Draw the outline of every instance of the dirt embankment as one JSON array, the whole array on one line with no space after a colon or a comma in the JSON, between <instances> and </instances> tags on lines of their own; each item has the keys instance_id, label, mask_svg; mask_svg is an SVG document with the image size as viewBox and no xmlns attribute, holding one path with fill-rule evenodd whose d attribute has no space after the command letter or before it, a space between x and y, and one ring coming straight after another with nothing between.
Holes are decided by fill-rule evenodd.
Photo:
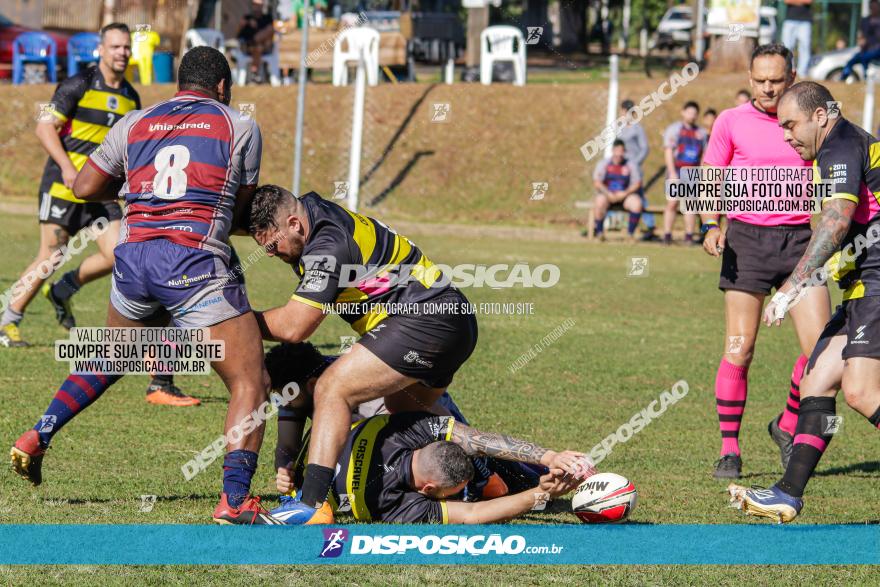
<instances>
[{"instance_id":1,"label":"dirt embankment","mask_svg":"<svg viewBox=\"0 0 880 587\"><path fill-rule=\"evenodd\" d=\"M606 122L607 85L603 83L537 84L524 87L467 85L387 84L368 89L363 140L360 201L363 211L394 219L443 223L494 223L542 226L583 222L583 211L575 209L574 202L591 198L591 175L599 156L587 163L579 147L600 133ZM308 87L302 187L332 197L338 183L348 180L353 89L314 83ZM2 87L0 94L0 198L35 198L45 156L33 132L38 104L52 98L50 86ZM261 181L290 186L292 171L296 87L262 87L235 88L233 106L249 103L265 137ZM706 72L643 120L652 150L645 167L648 178L662 166L661 134L664 127L678 118L680 106L689 99L719 110L732 106L735 91L748 85L745 75L713 75ZM862 120L863 85L834 85L831 89L843 106L843 115L858 122ZM638 100L656 90L664 78L626 80L621 83L620 98ZM140 88L143 104L148 105L172 95L172 86ZM652 202L662 202L662 180L648 192Z\"/></svg>"}]
</instances>

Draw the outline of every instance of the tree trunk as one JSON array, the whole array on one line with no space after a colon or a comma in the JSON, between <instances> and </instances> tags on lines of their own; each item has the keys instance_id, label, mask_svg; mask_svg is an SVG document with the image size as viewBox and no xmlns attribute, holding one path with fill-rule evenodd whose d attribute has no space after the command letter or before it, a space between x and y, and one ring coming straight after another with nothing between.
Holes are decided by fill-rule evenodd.
<instances>
[{"instance_id":1,"label":"tree trunk","mask_svg":"<svg viewBox=\"0 0 880 587\"><path fill-rule=\"evenodd\" d=\"M579 50L585 50L586 44L586 0L572 0L569 2L563 2L560 7L560 52L571 52Z\"/></svg>"},{"instance_id":2,"label":"tree trunk","mask_svg":"<svg viewBox=\"0 0 880 587\"><path fill-rule=\"evenodd\" d=\"M481 50L480 43L480 34L489 24L489 9L487 5L486 7L468 9L466 48L466 68L474 68L479 67Z\"/></svg>"},{"instance_id":3,"label":"tree trunk","mask_svg":"<svg viewBox=\"0 0 880 587\"><path fill-rule=\"evenodd\" d=\"M751 37L742 36L738 41L728 41L726 36L712 36L710 64L712 71L721 72L737 72L741 73L748 70L751 53L755 45L755 39Z\"/></svg>"},{"instance_id":4,"label":"tree trunk","mask_svg":"<svg viewBox=\"0 0 880 587\"><path fill-rule=\"evenodd\" d=\"M528 27L543 27L541 34L540 40L535 44L539 47L552 47L552 39L553 37L548 15L549 0L526 0L526 7L524 15L524 23L527 28L524 32L528 38Z\"/></svg>"}]
</instances>

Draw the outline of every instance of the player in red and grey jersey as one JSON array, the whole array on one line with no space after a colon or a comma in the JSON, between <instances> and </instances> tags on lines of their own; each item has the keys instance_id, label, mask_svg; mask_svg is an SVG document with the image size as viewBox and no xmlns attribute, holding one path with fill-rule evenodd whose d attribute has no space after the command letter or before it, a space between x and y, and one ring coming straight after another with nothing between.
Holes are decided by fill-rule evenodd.
<instances>
[{"instance_id":1,"label":"player in red and grey jersey","mask_svg":"<svg viewBox=\"0 0 880 587\"><path fill-rule=\"evenodd\" d=\"M182 90L171 99L125 117L103 143L99 152L88 162L95 170L107 176L118 177L127 170L122 192L127 203L119 244L163 239L183 246L211 251L228 262L231 251L227 243L236 202L235 191L240 185L255 185L258 176L261 153L261 136L255 122L197 91Z\"/></svg>"},{"instance_id":2,"label":"player in red and grey jersey","mask_svg":"<svg viewBox=\"0 0 880 587\"><path fill-rule=\"evenodd\" d=\"M179 95L147 110L129 113L114 127L77 177L74 187L76 196L91 202L112 199L121 191L128 202L121 241L116 248L107 327L166 326L170 317L178 327L208 328L210 341L224 341L225 359L211 363L231 393L226 419L227 451L223 468L223 492L213 520L225 524L279 524L249 492L262 440L263 425L237 435L228 433L265 402L270 380L265 369L259 328L249 305L240 272L230 268L229 232L246 221L258 178L261 144L260 132L254 121L241 119L229 108L231 72L224 56L213 48L197 47L183 57L178 73ZM33 484L40 484L42 459L51 437L77 414L103 394L122 375L88 373L71 375L63 384L39 423L19 438L12 450L13 468Z\"/></svg>"}]
</instances>

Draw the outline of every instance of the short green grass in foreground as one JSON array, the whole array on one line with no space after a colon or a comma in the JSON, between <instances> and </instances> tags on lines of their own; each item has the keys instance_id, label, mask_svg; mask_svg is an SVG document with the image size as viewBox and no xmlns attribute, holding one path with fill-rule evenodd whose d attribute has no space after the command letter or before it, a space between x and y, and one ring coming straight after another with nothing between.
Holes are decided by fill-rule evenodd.
<instances>
[{"instance_id":1,"label":"short green grass in foreground","mask_svg":"<svg viewBox=\"0 0 880 587\"><path fill-rule=\"evenodd\" d=\"M727 508L723 484L710 478L719 443L712 382L722 346L722 307L717 285L717 263L696 249L449 237L431 236L428 224L410 235L435 261L445 263L555 263L561 268L560 284L548 289L470 289L465 292L474 303L533 302L533 316L479 315L480 341L450 391L475 426L523 436L555 448L589 449L680 379L688 382L690 394L626 444L619 445L600 467L632 478L641 494L633 523L750 523L738 512ZM186 483L179 467L221 433L227 394L216 376L180 378L179 385L204 400L202 408L179 409L151 406L142 399L147 377L133 376L123 380L57 436L44 464L45 484L34 490L7 471L0 474L0 523L208 523L220 486L220 463ZM0 583L73 583L278 584L496 583L503 584L731 584L744 581L768 584L784 580L790 584L876 583L865 568L586 567L398 568L392 576L385 568L195 567L98 568L94 567L0 568ZM840 402L844 424L812 482L800 524L877 522L880 498L877 432ZM36 299L22 327L34 347L22 350L0 349L0 439L4 448L37 420L65 375L65 366L53 360L53 341L64 336L44 300ZM766 434L766 424L784 405L791 365L798 352L791 327L762 331L750 381L751 392L742 434L747 484L771 485L780 473L777 451ZM36 247L36 226L30 217L3 215L7 248L0 262L0 289L8 288ZM248 292L257 309L283 303L293 287L289 269L276 260L263 259L247 270ZM109 281L87 285L74 303L79 325L100 325L104 321ZM253 488L273 504L272 450L276 435L270 422ZM576 326L514 374L508 366L567 318ZM324 352L335 352L348 328L333 317L314 336ZM517 523L573 523L566 501L550 513L530 515ZM648 257L647 277L627 277L631 257ZM138 508L143 493L160 496L152 512L142 513ZM243 258L256 246L251 240L235 240Z\"/></svg>"}]
</instances>

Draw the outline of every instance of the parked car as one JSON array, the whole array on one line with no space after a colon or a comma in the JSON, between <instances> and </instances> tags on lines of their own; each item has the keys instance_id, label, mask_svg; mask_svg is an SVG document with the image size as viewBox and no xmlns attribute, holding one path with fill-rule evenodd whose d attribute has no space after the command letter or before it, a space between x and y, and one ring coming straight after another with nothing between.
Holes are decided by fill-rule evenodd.
<instances>
[{"instance_id":1,"label":"parked car","mask_svg":"<svg viewBox=\"0 0 880 587\"><path fill-rule=\"evenodd\" d=\"M653 40L651 44L651 48L671 50L682 47L689 49L691 44L692 30L694 26L693 11L690 6L681 5L669 8L660 21Z\"/></svg>"},{"instance_id":2,"label":"parked car","mask_svg":"<svg viewBox=\"0 0 880 587\"><path fill-rule=\"evenodd\" d=\"M692 31L694 27L692 6L680 5L668 9L659 23L651 48L670 49L681 47L689 48L692 41ZM771 43L776 39L777 31L776 19L778 11L772 7L761 7L759 13L760 22L758 44L764 44ZM705 22L708 12L705 10L703 17ZM704 26L704 31L708 28Z\"/></svg>"},{"instance_id":3,"label":"parked car","mask_svg":"<svg viewBox=\"0 0 880 587\"><path fill-rule=\"evenodd\" d=\"M22 33L36 30L15 24L2 14L0 14L0 79L11 79L12 69L13 45L14 39ZM62 75L66 70L67 44L70 36L65 34L46 31L42 31L50 35L55 41L57 45L58 65L59 71Z\"/></svg>"},{"instance_id":4,"label":"parked car","mask_svg":"<svg viewBox=\"0 0 880 587\"><path fill-rule=\"evenodd\" d=\"M837 81L841 80L843 69L848 61L858 53L860 48L857 46L856 46L815 55L810 59L807 77L820 81ZM850 79L856 81L862 81L864 78L864 70L858 65L853 68L853 73ZM877 62L874 62L875 67Z\"/></svg>"}]
</instances>

